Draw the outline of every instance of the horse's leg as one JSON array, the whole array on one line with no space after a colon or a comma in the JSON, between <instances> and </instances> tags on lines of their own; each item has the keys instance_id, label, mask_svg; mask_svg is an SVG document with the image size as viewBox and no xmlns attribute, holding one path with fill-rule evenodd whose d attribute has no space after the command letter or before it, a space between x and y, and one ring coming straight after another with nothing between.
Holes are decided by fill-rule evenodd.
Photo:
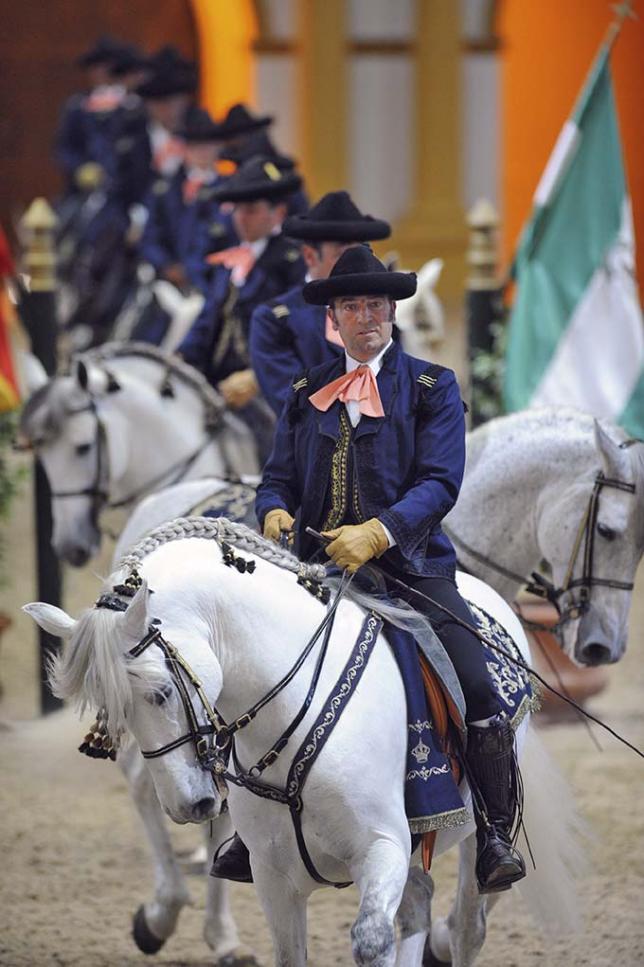
<instances>
[{"instance_id":1,"label":"horse's leg","mask_svg":"<svg viewBox=\"0 0 644 967\"><path fill-rule=\"evenodd\" d=\"M276 967L305 967L307 958L306 943L306 897L295 890L290 879L270 866L251 860L251 864L256 891L266 917L273 941Z\"/></svg>"},{"instance_id":2,"label":"horse's leg","mask_svg":"<svg viewBox=\"0 0 644 967\"><path fill-rule=\"evenodd\" d=\"M353 954L356 963L365 967L393 967L396 960L396 948L394 922L403 894L409 873L409 852L400 844L390 839L379 839L372 844L356 869L352 866L353 878L360 892L361 901L358 916L351 930Z\"/></svg>"},{"instance_id":3,"label":"horse's leg","mask_svg":"<svg viewBox=\"0 0 644 967\"><path fill-rule=\"evenodd\" d=\"M424 967L437 967L450 964L454 967L472 967L483 944L486 932L487 898L479 894L475 876L476 834L472 834L459 845L459 868L457 892L454 904L447 919L441 919L432 925L430 940L425 954Z\"/></svg>"},{"instance_id":4,"label":"horse's leg","mask_svg":"<svg viewBox=\"0 0 644 967\"><path fill-rule=\"evenodd\" d=\"M185 884L184 878L175 857L164 814L158 801L151 777L138 750L132 747L120 753L117 760L127 780L130 793L140 816L151 848L155 871L155 890L153 900L140 906L134 917L133 936L138 947L145 953L155 953L174 932L179 914L183 906L190 902L190 896Z\"/></svg>"},{"instance_id":5,"label":"horse's leg","mask_svg":"<svg viewBox=\"0 0 644 967\"><path fill-rule=\"evenodd\" d=\"M425 874L420 867L411 867L396 918L399 926L400 938L397 963L398 967L421 967L426 939L429 935L431 924L431 903L434 887L431 877Z\"/></svg>"}]
</instances>

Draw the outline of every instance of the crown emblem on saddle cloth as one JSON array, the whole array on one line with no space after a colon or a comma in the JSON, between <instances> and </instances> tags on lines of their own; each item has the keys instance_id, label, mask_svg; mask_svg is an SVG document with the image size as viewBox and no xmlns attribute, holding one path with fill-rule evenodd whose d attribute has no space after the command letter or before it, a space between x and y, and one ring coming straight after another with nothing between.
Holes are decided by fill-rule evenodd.
<instances>
[{"instance_id":1,"label":"crown emblem on saddle cloth","mask_svg":"<svg viewBox=\"0 0 644 967\"><path fill-rule=\"evenodd\" d=\"M425 744L421 737L416 746L411 750L411 754L419 765L424 764L428 761L431 751L430 747Z\"/></svg>"}]
</instances>

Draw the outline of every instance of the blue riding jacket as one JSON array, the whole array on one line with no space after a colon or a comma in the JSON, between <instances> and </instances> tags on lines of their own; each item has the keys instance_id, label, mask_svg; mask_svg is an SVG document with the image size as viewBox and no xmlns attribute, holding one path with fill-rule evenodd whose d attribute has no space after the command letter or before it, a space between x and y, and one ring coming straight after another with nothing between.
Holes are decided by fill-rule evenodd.
<instances>
[{"instance_id":1,"label":"blue riding jacket","mask_svg":"<svg viewBox=\"0 0 644 967\"><path fill-rule=\"evenodd\" d=\"M282 410L291 385L297 374L323 363L335 360L344 355L342 348L328 341L325 334L326 318L326 307L305 304L302 294L302 285L297 285L271 302L258 306L252 315L250 329L250 352L251 364L266 400L279 417Z\"/></svg>"},{"instance_id":2,"label":"blue riding jacket","mask_svg":"<svg viewBox=\"0 0 644 967\"><path fill-rule=\"evenodd\" d=\"M331 510L337 523L356 523L376 516L388 529L396 542L380 559L390 573L453 578L456 564L454 548L441 528L441 521L457 500L464 470L465 448L464 406L453 371L409 356L395 342L384 355L377 381L385 418L363 416L352 430L343 404L338 400L324 413L310 404L308 396L345 373L344 356L311 369L293 384L277 426L274 446L257 493L256 512L261 525L268 511L279 507L296 516L296 552L306 560L319 550L319 545L304 532L307 525L322 530Z\"/></svg>"}]
</instances>

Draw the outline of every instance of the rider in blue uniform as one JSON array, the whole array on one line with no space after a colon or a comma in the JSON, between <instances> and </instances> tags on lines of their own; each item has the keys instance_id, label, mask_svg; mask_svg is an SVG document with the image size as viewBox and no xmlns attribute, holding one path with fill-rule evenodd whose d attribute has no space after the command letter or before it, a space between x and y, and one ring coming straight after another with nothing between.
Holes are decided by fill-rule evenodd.
<instances>
[{"instance_id":1,"label":"rider in blue uniform","mask_svg":"<svg viewBox=\"0 0 644 967\"><path fill-rule=\"evenodd\" d=\"M111 68L123 51L124 45L106 36L98 38L93 46L81 55L75 63L87 72L88 90L71 96L65 103L55 140L55 157L65 176L67 193L73 194L97 186L103 174L104 160L101 156L99 130L102 121L101 112L92 109L92 97L112 83Z\"/></svg>"},{"instance_id":2,"label":"rider in blue uniform","mask_svg":"<svg viewBox=\"0 0 644 967\"><path fill-rule=\"evenodd\" d=\"M465 699L468 730L465 766L475 795L478 845L476 873L480 893L500 892L525 875L525 865L509 839L517 808L513 731L486 665L485 655L476 636L440 609L445 606L469 626L475 623L455 584L455 553L440 524L457 499L464 469L465 443L464 409L453 371L406 355L391 338L396 300L410 297L416 289L415 275L388 271L367 246L354 246L343 253L327 279L308 282L303 295L310 304L327 306L346 347L345 356L307 371L294 382L276 431L275 444L258 491L256 509L265 536L275 540L294 531L296 551L306 560L321 549L305 532L307 524L331 538L325 550L335 564L352 572L376 557L386 580L396 578L431 598L434 604L408 593L408 602L428 617L454 665ZM214 875L248 875L249 867L239 838L214 864ZM390 585L394 594L404 597L405 593Z\"/></svg>"},{"instance_id":3,"label":"rider in blue uniform","mask_svg":"<svg viewBox=\"0 0 644 967\"><path fill-rule=\"evenodd\" d=\"M256 309L251 320L250 343L251 363L265 398L279 417L293 381L298 373L324 362L334 360L343 354L343 346L338 333L332 326L325 307L308 305L303 298L301 284ZM287 217L283 226L283 234L300 242L302 255L307 267L307 279L325 279L344 250L352 244L388 238L392 230L387 222L361 213L346 190L327 193L307 214Z\"/></svg>"},{"instance_id":4,"label":"rider in blue uniform","mask_svg":"<svg viewBox=\"0 0 644 967\"><path fill-rule=\"evenodd\" d=\"M187 362L200 369L254 432L262 464L270 452L274 422L273 414L260 393L258 384L250 363L248 347L251 316L256 306L303 280L305 272L304 264L298 250L281 232L289 194L300 187L300 178L293 173L283 172L271 161L260 157L249 160L213 194L219 202L233 204L232 218L240 244L209 256L214 265L204 307L178 350Z\"/></svg>"}]
</instances>

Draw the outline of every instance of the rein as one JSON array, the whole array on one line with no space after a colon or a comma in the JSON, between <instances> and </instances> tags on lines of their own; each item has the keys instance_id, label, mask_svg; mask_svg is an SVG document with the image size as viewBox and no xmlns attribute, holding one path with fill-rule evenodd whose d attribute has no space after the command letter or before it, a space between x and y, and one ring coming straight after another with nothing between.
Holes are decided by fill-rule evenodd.
<instances>
[{"instance_id":1,"label":"rein","mask_svg":"<svg viewBox=\"0 0 644 967\"><path fill-rule=\"evenodd\" d=\"M535 622L523 622L536 630L546 630L558 634L566 624L579 618L589 610L592 587L602 586L625 591L632 591L635 584L610 578L599 578L594 575L594 543L601 491L604 487L615 489L632 494L636 492L635 485L618 479L606 477L601 471L595 477L593 488L577 531L563 581L560 587L556 587L553 583L534 570L528 579L500 565L471 547L464 541L445 528L449 538L453 543L480 563L507 578L526 586L527 591L552 603L559 613L559 619L553 627L547 627ZM581 578L573 578L574 569L583 543L583 561ZM560 599L565 595L570 595L569 605L562 610ZM576 587L580 590L576 600L572 592Z\"/></svg>"}]
</instances>

